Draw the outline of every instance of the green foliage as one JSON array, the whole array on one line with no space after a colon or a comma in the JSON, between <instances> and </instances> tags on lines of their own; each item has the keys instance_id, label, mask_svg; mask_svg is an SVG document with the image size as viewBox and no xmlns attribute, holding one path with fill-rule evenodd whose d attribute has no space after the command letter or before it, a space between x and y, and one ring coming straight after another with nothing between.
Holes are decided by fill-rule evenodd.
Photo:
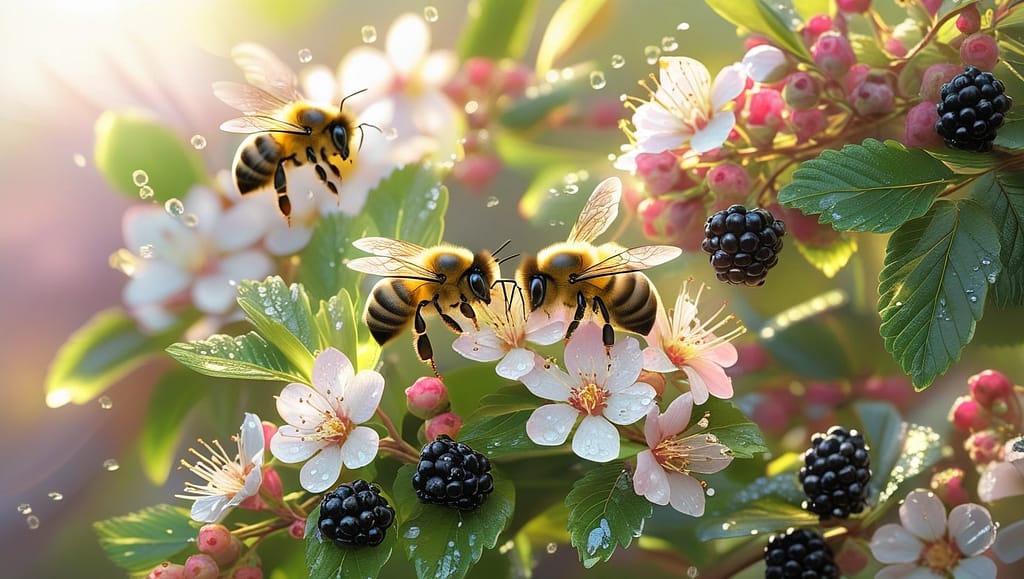
<instances>
[{"instance_id":1,"label":"green foliage","mask_svg":"<svg viewBox=\"0 0 1024 579\"><path fill-rule=\"evenodd\" d=\"M95 127L96 138L94 150L96 166L113 189L138 199L140 186L134 183L133 173L138 170L145 171L148 176L148 186L153 189L153 198L162 202L168 199L183 197L193 185L206 182L206 172L200 157L185 139L164 125L138 113L105 111L97 120Z\"/></svg>"},{"instance_id":2,"label":"green foliage","mask_svg":"<svg viewBox=\"0 0 1024 579\"><path fill-rule=\"evenodd\" d=\"M584 477L578 480L564 502L569 509L568 528L573 546L578 550L580 559L588 570L599 562L609 560L617 547L627 548L642 531L644 520L650 517L653 511L651 503L634 492L632 474L623 468L621 463L613 462L592 467Z\"/></svg>"},{"instance_id":3,"label":"green foliage","mask_svg":"<svg viewBox=\"0 0 1024 579\"><path fill-rule=\"evenodd\" d=\"M384 565L390 558L396 542L396 527L388 529L381 544L371 547L343 547L321 537L317 524L320 512L319 505L307 518L305 529L306 553L306 561L309 579L340 579L352 577L369 578L376 577Z\"/></svg>"},{"instance_id":4,"label":"green foliage","mask_svg":"<svg viewBox=\"0 0 1024 579\"><path fill-rule=\"evenodd\" d=\"M825 150L818 158L806 161L793 174L793 181L781 189L777 198L784 206L801 210L805 214L820 214L819 222L831 224L836 230L871 231L881 233L893 231L905 221L924 215L937 195L946 189L954 174L940 162L919 149L908 149L897 142L868 139L861 145L846 145L841 151Z\"/></svg>"},{"instance_id":5,"label":"green foliage","mask_svg":"<svg viewBox=\"0 0 1024 579\"><path fill-rule=\"evenodd\" d=\"M730 401L711 397L705 404L695 407L691 419L695 421L703 417L702 412L708 416L709 426L701 432L714 435L720 443L730 448L735 458L752 458L769 450L764 441L760 429Z\"/></svg>"},{"instance_id":6,"label":"green foliage","mask_svg":"<svg viewBox=\"0 0 1024 579\"><path fill-rule=\"evenodd\" d=\"M857 402L854 408L861 422L871 458L873 471L881 476L891 472L899 457L903 442L903 430L905 426L898 410L890 404L879 402Z\"/></svg>"},{"instance_id":7,"label":"green foliage","mask_svg":"<svg viewBox=\"0 0 1024 579\"><path fill-rule=\"evenodd\" d=\"M985 209L974 201L937 201L925 216L908 222L893 234L887 245L884 267L880 275L878 310L881 317L881 333L887 350L911 378L916 388L923 389L960 357L961 350L972 339L976 323L982 316L989 284L994 283L1001 269L999 261L1000 245L998 236Z\"/></svg>"},{"instance_id":8,"label":"green foliage","mask_svg":"<svg viewBox=\"0 0 1024 579\"><path fill-rule=\"evenodd\" d=\"M511 2L503 0L479 0L473 3L473 9L468 11L468 19L464 25L458 49L461 61L475 56L486 57L496 60L504 58L518 59L523 55L527 47L537 7L537 0L524 0Z\"/></svg>"},{"instance_id":9,"label":"green foliage","mask_svg":"<svg viewBox=\"0 0 1024 579\"><path fill-rule=\"evenodd\" d=\"M994 303L999 306L1024 305L1024 174L1016 173L1007 175L991 172L979 178L975 183L972 196L984 208L991 218L999 235L1002 272L992 289Z\"/></svg>"},{"instance_id":10,"label":"green foliage","mask_svg":"<svg viewBox=\"0 0 1024 579\"><path fill-rule=\"evenodd\" d=\"M551 449L546 450L532 442L526 434L526 423L532 413L540 404L539 399L522 386L518 385L503 388L494 394L483 397L479 401L477 410L466 421L459 434L459 441L467 444L492 459L525 456L540 453L551 456Z\"/></svg>"},{"instance_id":11,"label":"green foliage","mask_svg":"<svg viewBox=\"0 0 1024 579\"><path fill-rule=\"evenodd\" d=\"M472 565L480 559L484 549L492 549L497 543L498 537L512 519L516 488L499 472L493 469L494 489L482 506L470 511L461 511L438 505L421 503L409 483L415 469L411 464L399 469L394 490L396 509L400 516L399 541L413 565L419 578L442 577L451 578L465 577Z\"/></svg>"},{"instance_id":12,"label":"green foliage","mask_svg":"<svg viewBox=\"0 0 1024 579\"><path fill-rule=\"evenodd\" d=\"M261 282L246 280L239 284L238 302L249 320L266 340L278 348L287 360L305 376L309 376L312 369L313 355L321 345L309 298L299 284L286 285L279 276L272 276Z\"/></svg>"},{"instance_id":13,"label":"green foliage","mask_svg":"<svg viewBox=\"0 0 1024 579\"><path fill-rule=\"evenodd\" d=\"M755 0L705 0L708 5L723 18L741 28L761 34L780 47L807 62L811 62L811 56L800 35L792 26L793 21L799 22L789 1Z\"/></svg>"},{"instance_id":14,"label":"green foliage","mask_svg":"<svg viewBox=\"0 0 1024 579\"><path fill-rule=\"evenodd\" d=\"M995 146L1005 149L1016 151L1024 150L1024 121L1011 122L1000 128L994 143Z\"/></svg>"},{"instance_id":15,"label":"green foliage","mask_svg":"<svg viewBox=\"0 0 1024 579\"><path fill-rule=\"evenodd\" d=\"M873 470L873 477L886 477L876 483L880 491L876 505L866 516L863 525L867 526L882 517L888 509L912 489L911 484L916 476L926 471L942 457L942 437L932 429L926 426L903 423L901 427L901 434L898 458L890 472L883 471L879 468Z\"/></svg>"},{"instance_id":16,"label":"green foliage","mask_svg":"<svg viewBox=\"0 0 1024 579\"><path fill-rule=\"evenodd\" d=\"M144 574L162 562L191 547L196 535L197 529L192 523L187 509L161 504L126 515L93 523L102 549L113 562L130 573Z\"/></svg>"},{"instance_id":17,"label":"green foliage","mask_svg":"<svg viewBox=\"0 0 1024 579\"><path fill-rule=\"evenodd\" d=\"M858 247L856 240L843 234L827 246L810 245L803 243L798 239L794 239L796 248L806 261L819 270L828 278L833 278L849 261L856 252Z\"/></svg>"},{"instance_id":18,"label":"green foliage","mask_svg":"<svg viewBox=\"0 0 1024 579\"><path fill-rule=\"evenodd\" d=\"M569 227L574 223L596 182L587 180L570 184L566 182L567 175L573 175L578 168L567 165L555 165L541 171L536 175L519 202L519 213L534 225L539 226L562 223ZM570 194L566 191L571 191L576 191Z\"/></svg>"},{"instance_id":19,"label":"green foliage","mask_svg":"<svg viewBox=\"0 0 1024 579\"><path fill-rule=\"evenodd\" d=\"M575 46L585 34L592 34L600 13L606 8L606 0L563 0L556 10L548 24L541 41L536 62L536 70L538 74L542 75L552 68L556 60Z\"/></svg>"},{"instance_id":20,"label":"green foliage","mask_svg":"<svg viewBox=\"0 0 1024 579\"><path fill-rule=\"evenodd\" d=\"M203 340L173 344L166 349L171 357L192 370L210 376L243 379L300 382L306 379L302 371L288 360L281 351L253 331L240 336L215 335Z\"/></svg>"},{"instance_id":21,"label":"green foliage","mask_svg":"<svg viewBox=\"0 0 1024 579\"><path fill-rule=\"evenodd\" d=\"M999 160L994 154L980 153L947 148L932 150L924 150L928 155L943 162L949 168L958 174L963 175L983 173L989 171L997 166Z\"/></svg>"},{"instance_id":22,"label":"green foliage","mask_svg":"<svg viewBox=\"0 0 1024 579\"><path fill-rule=\"evenodd\" d=\"M326 300L335 295L342 289L347 289L355 295L362 275L344 265L346 260L364 255L361 251L352 246L352 242L358 239L377 235L377 228L373 221L364 213L354 218L341 213L334 213L323 218L317 226L309 242L300 254L300 264L298 277L312 300ZM370 195L370 199L374 199L380 189L375 189Z\"/></svg>"},{"instance_id":23,"label":"green foliage","mask_svg":"<svg viewBox=\"0 0 1024 579\"><path fill-rule=\"evenodd\" d=\"M371 193L364 212L376 223L378 235L424 246L436 245L442 239L445 215L449 201L448 189L439 183L439 175L432 170L420 165L408 165L394 171L377 185Z\"/></svg>"},{"instance_id":24,"label":"green foliage","mask_svg":"<svg viewBox=\"0 0 1024 579\"><path fill-rule=\"evenodd\" d=\"M524 130L533 127L544 120L557 108L568 105L584 91L591 90L589 76L594 66L587 64L572 67L573 73L572 78L559 81L553 84L551 90L539 95L520 99L509 105L501 114L498 120L503 126L519 130Z\"/></svg>"},{"instance_id":25,"label":"green foliage","mask_svg":"<svg viewBox=\"0 0 1024 579\"><path fill-rule=\"evenodd\" d=\"M158 381L150 398L143 423L138 449L144 472L153 484L160 485L165 483L178 455L177 451L185 430L187 419L191 412L203 399L209 388L213 386L210 380L198 377L186 368L179 367L171 370Z\"/></svg>"},{"instance_id":26,"label":"green foliage","mask_svg":"<svg viewBox=\"0 0 1024 579\"><path fill-rule=\"evenodd\" d=\"M754 501L727 516L711 517L699 527L698 537L703 541L733 537L748 537L754 534L764 534L792 527L812 526L818 524L819 517L797 505L775 497L770 497Z\"/></svg>"}]
</instances>

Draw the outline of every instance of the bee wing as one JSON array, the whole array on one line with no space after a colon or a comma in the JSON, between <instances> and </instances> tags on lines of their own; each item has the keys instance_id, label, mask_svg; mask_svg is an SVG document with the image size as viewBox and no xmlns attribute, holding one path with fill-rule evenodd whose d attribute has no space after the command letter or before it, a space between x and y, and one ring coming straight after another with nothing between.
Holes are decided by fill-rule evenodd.
<instances>
[{"instance_id":1,"label":"bee wing","mask_svg":"<svg viewBox=\"0 0 1024 579\"><path fill-rule=\"evenodd\" d=\"M667 262L679 256L683 252L679 247L664 245L652 245L620 250L584 270L575 278L577 282L599 277L644 270Z\"/></svg>"},{"instance_id":2,"label":"bee wing","mask_svg":"<svg viewBox=\"0 0 1024 579\"><path fill-rule=\"evenodd\" d=\"M260 132L279 132L301 134L305 135L309 133L303 127L265 115L253 115L240 117L226 121L220 125L220 129L226 132L248 134Z\"/></svg>"},{"instance_id":3,"label":"bee wing","mask_svg":"<svg viewBox=\"0 0 1024 579\"><path fill-rule=\"evenodd\" d=\"M226 81L213 82L213 91L215 96L224 103L246 114L272 113L285 107L288 102L260 88L251 85Z\"/></svg>"},{"instance_id":4,"label":"bee wing","mask_svg":"<svg viewBox=\"0 0 1024 579\"><path fill-rule=\"evenodd\" d=\"M375 255L405 259L414 258L423 252L425 248L415 244L399 240L381 237L366 237L353 242L354 247Z\"/></svg>"},{"instance_id":5,"label":"bee wing","mask_svg":"<svg viewBox=\"0 0 1024 579\"><path fill-rule=\"evenodd\" d=\"M621 195L621 182L616 176L600 182L587 201L569 235L568 241L590 243L598 236L605 231L616 218Z\"/></svg>"},{"instance_id":6,"label":"bee wing","mask_svg":"<svg viewBox=\"0 0 1024 579\"><path fill-rule=\"evenodd\" d=\"M352 270L383 277L396 278L408 278L434 282L439 280L438 274L413 262L407 260L389 256L372 256L353 259L347 262L347 266Z\"/></svg>"},{"instance_id":7,"label":"bee wing","mask_svg":"<svg viewBox=\"0 0 1024 579\"><path fill-rule=\"evenodd\" d=\"M286 102L292 102L302 99L297 89L298 83L294 72L271 52L261 45L249 43L243 43L233 48L231 54L234 61L242 70L247 82L251 85L268 93L279 100Z\"/></svg>"}]
</instances>

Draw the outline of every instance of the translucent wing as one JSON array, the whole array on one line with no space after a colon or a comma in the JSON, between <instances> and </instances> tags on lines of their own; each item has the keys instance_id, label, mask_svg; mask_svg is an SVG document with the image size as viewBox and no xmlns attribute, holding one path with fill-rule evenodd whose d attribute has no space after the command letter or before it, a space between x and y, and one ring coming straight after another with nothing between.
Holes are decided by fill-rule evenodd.
<instances>
[{"instance_id":1,"label":"translucent wing","mask_svg":"<svg viewBox=\"0 0 1024 579\"><path fill-rule=\"evenodd\" d=\"M419 279L432 282L440 282L438 274L415 263L407 260L388 256L373 256L353 259L346 263L350 269L360 272L383 277Z\"/></svg>"},{"instance_id":2,"label":"translucent wing","mask_svg":"<svg viewBox=\"0 0 1024 579\"><path fill-rule=\"evenodd\" d=\"M248 134L260 132L280 132L302 134L304 135L309 133L302 127L265 115L253 115L240 117L226 121L220 125L220 129L226 132Z\"/></svg>"},{"instance_id":3,"label":"translucent wing","mask_svg":"<svg viewBox=\"0 0 1024 579\"><path fill-rule=\"evenodd\" d=\"M246 84L224 81L213 83L213 91L216 97L226 104L246 114L273 113L285 107L289 103L262 89Z\"/></svg>"},{"instance_id":4,"label":"translucent wing","mask_svg":"<svg viewBox=\"0 0 1024 579\"><path fill-rule=\"evenodd\" d=\"M408 259L414 258L423 252L425 248L415 244L399 240L381 237L366 237L353 242L353 245L357 248L372 254L380 256Z\"/></svg>"},{"instance_id":5,"label":"translucent wing","mask_svg":"<svg viewBox=\"0 0 1024 579\"><path fill-rule=\"evenodd\" d=\"M621 193L621 182L616 176L600 182L587 201L569 235L568 241L589 243L606 230L617 216Z\"/></svg>"},{"instance_id":6,"label":"translucent wing","mask_svg":"<svg viewBox=\"0 0 1024 579\"><path fill-rule=\"evenodd\" d=\"M653 245L627 249L623 249L612 254L581 272L573 280L577 282L599 277L643 270L665 263L679 256L683 251L679 248L674 246L660 245Z\"/></svg>"},{"instance_id":7,"label":"translucent wing","mask_svg":"<svg viewBox=\"0 0 1024 579\"><path fill-rule=\"evenodd\" d=\"M297 79L293 71L271 52L261 45L249 43L243 43L232 49L231 55L236 64L241 68L249 84L265 91L274 97L285 102L292 102L302 99L297 90Z\"/></svg>"}]
</instances>

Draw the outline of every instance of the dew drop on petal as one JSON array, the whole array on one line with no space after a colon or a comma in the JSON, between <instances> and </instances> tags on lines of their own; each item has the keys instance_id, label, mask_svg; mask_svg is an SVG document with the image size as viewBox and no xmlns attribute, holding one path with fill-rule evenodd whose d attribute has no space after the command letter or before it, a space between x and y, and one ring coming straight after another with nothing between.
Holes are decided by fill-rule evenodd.
<instances>
[{"instance_id":1,"label":"dew drop on petal","mask_svg":"<svg viewBox=\"0 0 1024 579\"><path fill-rule=\"evenodd\" d=\"M28 515L32 513L32 508L30 504L26 503L22 503L17 506L17 512L22 515Z\"/></svg>"},{"instance_id":2,"label":"dew drop on petal","mask_svg":"<svg viewBox=\"0 0 1024 579\"><path fill-rule=\"evenodd\" d=\"M120 466L116 459L110 458L112 459L107 459L103 461L102 466L106 471L113 472L119 470Z\"/></svg>"},{"instance_id":3,"label":"dew drop on petal","mask_svg":"<svg viewBox=\"0 0 1024 579\"><path fill-rule=\"evenodd\" d=\"M56 491L52 491L48 493L48 497L52 500L55 501L59 501L63 500L64 497L62 493Z\"/></svg>"},{"instance_id":4,"label":"dew drop on petal","mask_svg":"<svg viewBox=\"0 0 1024 579\"><path fill-rule=\"evenodd\" d=\"M671 36L664 36L661 41L661 47L662 51L667 52L672 52L678 49L679 45L675 37Z\"/></svg>"},{"instance_id":5,"label":"dew drop on petal","mask_svg":"<svg viewBox=\"0 0 1024 579\"><path fill-rule=\"evenodd\" d=\"M605 76L603 72L599 70L595 70L590 73L590 81L591 87L597 90L604 88L607 84Z\"/></svg>"},{"instance_id":6,"label":"dew drop on petal","mask_svg":"<svg viewBox=\"0 0 1024 579\"><path fill-rule=\"evenodd\" d=\"M199 222L199 219L197 215L193 213L189 213L181 216L181 221L186 227L193 228L197 226Z\"/></svg>"},{"instance_id":7,"label":"dew drop on petal","mask_svg":"<svg viewBox=\"0 0 1024 579\"><path fill-rule=\"evenodd\" d=\"M140 187L139 192L139 197L144 200L150 200L154 195L154 190L149 185L145 185Z\"/></svg>"},{"instance_id":8,"label":"dew drop on petal","mask_svg":"<svg viewBox=\"0 0 1024 579\"><path fill-rule=\"evenodd\" d=\"M166 212L173 217L181 217L185 211L183 203L178 198L172 198L165 201L164 207Z\"/></svg>"},{"instance_id":9,"label":"dew drop on petal","mask_svg":"<svg viewBox=\"0 0 1024 579\"><path fill-rule=\"evenodd\" d=\"M361 33L362 41L367 44L376 42L377 37L377 31L375 27L371 25L364 25L361 29Z\"/></svg>"},{"instance_id":10,"label":"dew drop on petal","mask_svg":"<svg viewBox=\"0 0 1024 579\"><path fill-rule=\"evenodd\" d=\"M298 51L298 58L299 62L304 64L308 63L312 61L313 55L311 50L307 48L303 48Z\"/></svg>"},{"instance_id":11,"label":"dew drop on petal","mask_svg":"<svg viewBox=\"0 0 1024 579\"><path fill-rule=\"evenodd\" d=\"M83 154L79 153L75 153L72 158L75 165L80 168L84 168L86 165L86 158Z\"/></svg>"},{"instance_id":12,"label":"dew drop on petal","mask_svg":"<svg viewBox=\"0 0 1024 579\"><path fill-rule=\"evenodd\" d=\"M619 54L614 54L611 58L611 67L614 69L621 69L625 64L625 59L623 55Z\"/></svg>"},{"instance_id":13,"label":"dew drop on petal","mask_svg":"<svg viewBox=\"0 0 1024 579\"><path fill-rule=\"evenodd\" d=\"M644 52L645 60L647 64L652 65L656 64L661 54L661 49L657 46L649 45L644 48Z\"/></svg>"},{"instance_id":14,"label":"dew drop on petal","mask_svg":"<svg viewBox=\"0 0 1024 579\"><path fill-rule=\"evenodd\" d=\"M110 410L113 405L112 399L108 396L105 395L98 398L98 402L102 410Z\"/></svg>"},{"instance_id":15,"label":"dew drop on petal","mask_svg":"<svg viewBox=\"0 0 1024 579\"><path fill-rule=\"evenodd\" d=\"M439 14L438 10L435 6L429 5L424 8L423 15L424 13L424 19L429 22L436 22L439 18Z\"/></svg>"},{"instance_id":16,"label":"dew drop on petal","mask_svg":"<svg viewBox=\"0 0 1024 579\"><path fill-rule=\"evenodd\" d=\"M557 544L553 542L549 542L546 546L546 552L549 554L554 554L557 550Z\"/></svg>"},{"instance_id":17,"label":"dew drop on petal","mask_svg":"<svg viewBox=\"0 0 1024 579\"><path fill-rule=\"evenodd\" d=\"M190 144L197 150L201 150L205 148L207 144L205 137L199 134L194 134L190 140Z\"/></svg>"},{"instance_id":18,"label":"dew drop on petal","mask_svg":"<svg viewBox=\"0 0 1024 579\"><path fill-rule=\"evenodd\" d=\"M36 530L40 525L40 521L38 517L34 515L30 515L25 518L27 526L31 530Z\"/></svg>"},{"instance_id":19,"label":"dew drop on petal","mask_svg":"<svg viewBox=\"0 0 1024 579\"><path fill-rule=\"evenodd\" d=\"M498 206L501 200L497 197L492 195L492 196L488 197L485 204L487 208L492 208Z\"/></svg>"},{"instance_id":20,"label":"dew drop on petal","mask_svg":"<svg viewBox=\"0 0 1024 579\"><path fill-rule=\"evenodd\" d=\"M146 171L142 170L135 170L132 174L133 183L137 186L140 187L147 184L149 177Z\"/></svg>"},{"instance_id":21,"label":"dew drop on petal","mask_svg":"<svg viewBox=\"0 0 1024 579\"><path fill-rule=\"evenodd\" d=\"M139 254L142 258L147 259L151 259L154 255L154 249L151 244L141 245L139 249Z\"/></svg>"}]
</instances>

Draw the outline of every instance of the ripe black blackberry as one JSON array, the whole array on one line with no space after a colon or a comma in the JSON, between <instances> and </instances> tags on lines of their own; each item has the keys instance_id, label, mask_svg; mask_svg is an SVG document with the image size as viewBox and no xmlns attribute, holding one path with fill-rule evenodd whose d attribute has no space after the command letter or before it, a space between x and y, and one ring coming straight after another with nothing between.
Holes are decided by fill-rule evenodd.
<instances>
[{"instance_id":1,"label":"ripe black blackberry","mask_svg":"<svg viewBox=\"0 0 1024 579\"><path fill-rule=\"evenodd\" d=\"M971 151L982 152L990 151L998 128L1004 123L1004 115L1012 107L1012 98L1004 93L1006 86L989 72L982 72L974 66L970 66L941 87L941 101L937 106L938 120L934 128L949 147Z\"/></svg>"},{"instance_id":2,"label":"ripe black blackberry","mask_svg":"<svg viewBox=\"0 0 1024 579\"><path fill-rule=\"evenodd\" d=\"M761 208L748 210L741 205L733 205L710 216L705 224L705 239L702 243L702 249L710 255L710 262L714 268L719 281L737 285L758 286L763 285L768 270L776 265L783 245L782 239L786 231L784 223L774 218L770 212Z\"/></svg>"},{"instance_id":3,"label":"ripe black blackberry","mask_svg":"<svg viewBox=\"0 0 1024 579\"><path fill-rule=\"evenodd\" d=\"M426 444L421 451L420 460L412 479L412 485L417 495L422 502L444 505L462 510L471 510L482 504L493 489L493 479L490 473L491 465L489 459L465 444L456 442L446 435L441 435L434 441Z\"/></svg>"},{"instance_id":4,"label":"ripe black blackberry","mask_svg":"<svg viewBox=\"0 0 1024 579\"><path fill-rule=\"evenodd\" d=\"M871 473L870 458L863 436L856 430L849 431L839 426L834 426L825 434L817 433L812 438L812 445L804 454L804 463L799 472L799 478L807 498L803 503L803 508L819 515L821 519L835 518L846 519L852 513L860 513L865 507Z\"/></svg>"},{"instance_id":5,"label":"ripe black blackberry","mask_svg":"<svg viewBox=\"0 0 1024 579\"><path fill-rule=\"evenodd\" d=\"M380 495L380 489L375 485L361 479L348 483L344 483L323 496L317 527L322 536L342 546L376 546L384 540L387 528L393 523L395 513L384 496Z\"/></svg>"},{"instance_id":6,"label":"ripe black blackberry","mask_svg":"<svg viewBox=\"0 0 1024 579\"><path fill-rule=\"evenodd\" d=\"M800 578L805 579L833 579L838 577L838 569L834 562L832 550L818 533L807 529L798 529L790 528L783 534L772 534L765 548L766 579Z\"/></svg>"}]
</instances>

